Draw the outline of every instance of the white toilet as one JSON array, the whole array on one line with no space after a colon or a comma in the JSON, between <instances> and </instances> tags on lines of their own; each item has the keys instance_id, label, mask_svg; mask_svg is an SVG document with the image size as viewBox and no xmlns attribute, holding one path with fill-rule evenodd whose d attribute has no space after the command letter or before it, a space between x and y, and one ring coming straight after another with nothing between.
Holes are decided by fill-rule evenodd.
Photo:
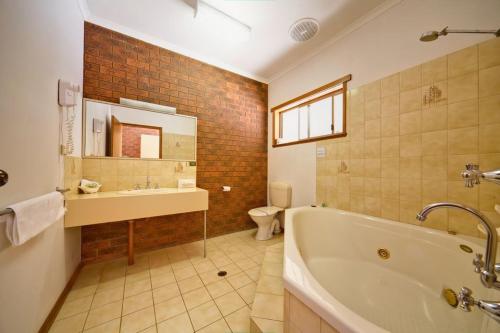
<instances>
[{"instance_id":1,"label":"white toilet","mask_svg":"<svg viewBox=\"0 0 500 333\"><path fill-rule=\"evenodd\" d=\"M271 238L273 234L281 232L279 219L276 216L285 209L290 207L291 203L291 185L286 183L278 182L271 182L269 192L271 206L260 207L252 209L247 213L258 226L258 230L256 236L256 240L267 240Z\"/></svg>"}]
</instances>

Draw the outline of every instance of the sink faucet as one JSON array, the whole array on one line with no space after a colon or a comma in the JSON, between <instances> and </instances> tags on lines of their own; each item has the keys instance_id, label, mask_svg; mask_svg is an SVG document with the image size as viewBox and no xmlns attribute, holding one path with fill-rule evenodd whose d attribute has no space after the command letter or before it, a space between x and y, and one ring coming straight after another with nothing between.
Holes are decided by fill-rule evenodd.
<instances>
[{"instance_id":1,"label":"sink faucet","mask_svg":"<svg viewBox=\"0 0 500 333\"><path fill-rule=\"evenodd\" d=\"M480 310L484 312L490 317L500 323L500 302L488 301L480 300L476 300L471 296L472 292L468 287L462 287L457 298L458 298L458 307L466 312L470 312L473 306L477 306Z\"/></svg>"},{"instance_id":2,"label":"sink faucet","mask_svg":"<svg viewBox=\"0 0 500 333\"><path fill-rule=\"evenodd\" d=\"M456 203L436 203L425 206L417 215L417 220L424 222L428 214L434 210L442 208L454 208L463 210L475 216L483 226L487 234L487 240L485 254L485 262L482 261L482 255L476 255L476 258L472 261L475 267L475 271L481 275L481 283L488 288L494 288L500 290L500 283L497 279L496 270L500 265L496 265L497 239L497 233L496 228L492 222L488 220L485 216L475 209Z\"/></svg>"},{"instance_id":3,"label":"sink faucet","mask_svg":"<svg viewBox=\"0 0 500 333\"><path fill-rule=\"evenodd\" d=\"M466 164L466 170L463 171L461 175L464 180L465 186L471 188L479 184L481 179L495 183L500 185L500 169L483 172L479 170L479 165L475 164Z\"/></svg>"}]
</instances>

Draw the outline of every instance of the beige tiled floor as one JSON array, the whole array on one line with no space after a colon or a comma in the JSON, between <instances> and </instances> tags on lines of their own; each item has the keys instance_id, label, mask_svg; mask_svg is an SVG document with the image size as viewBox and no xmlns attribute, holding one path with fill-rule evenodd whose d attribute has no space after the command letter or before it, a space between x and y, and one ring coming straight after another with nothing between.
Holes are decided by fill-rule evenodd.
<instances>
[{"instance_id":1,"label":"beige tiled floor","mask_svg":"<svg viewBox=\"0 0 500 333\"><path fill-rule=\"evenodd\" d=\"M99 264L89 265L84 267L50 331L67 333L76 332L173 332L177 333L190 332L236 332L240 333L249 332L251 307L253 303L264 255L268 246L283 242L282 236L276 236L271 240L263 242L254 240L255 229L209 239L207 243L208 257L202 258L203 242L197 242L164 249L137 256L135 265L128 266L125 259ZM260 286L266 291L273 292L272 276ZM217 276L218 270L224 270L228 273L226 277ZM271 271L280 269L269 265L266 269Z\"/></svg>"}]
</instances>

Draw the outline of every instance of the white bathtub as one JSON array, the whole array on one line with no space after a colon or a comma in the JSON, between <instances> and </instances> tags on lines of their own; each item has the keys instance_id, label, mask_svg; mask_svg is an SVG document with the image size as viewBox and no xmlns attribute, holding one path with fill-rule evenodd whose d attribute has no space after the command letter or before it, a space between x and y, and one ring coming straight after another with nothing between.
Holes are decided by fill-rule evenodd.
<instances>
[{"instance_id":1,"label":"white bathtub","mask_svg":"<svg viewBox=\"0 0 500 333\"><path fill-rule=\"evenodd\" d=\"M453 236L442 232L383 219L327 208L302 207L287 210L285 214L285 249L284 280L285 288L340 332L357 332L361 333L380 332L408 333L419 332L460 332L469 333L500 332L500 325L475 308L469 313L450 307L440 295L443 288L451 288L457 292L464 285L473 290L473 297L492 300L500 300L500 292L482 287L478 274L474 273L472 263L473 253L467 253L460 249L459 244L465 244L477 252L484 253L483 240ZM386 260L381 259L376 251L381 248L388 249L391 257Z\"/></svg>"}]
</instances>

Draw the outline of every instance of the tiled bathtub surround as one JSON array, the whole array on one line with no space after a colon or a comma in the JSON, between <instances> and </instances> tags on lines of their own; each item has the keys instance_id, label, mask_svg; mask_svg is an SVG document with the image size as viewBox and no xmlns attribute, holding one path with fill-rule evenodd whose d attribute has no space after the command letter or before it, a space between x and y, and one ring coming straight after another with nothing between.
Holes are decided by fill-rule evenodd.
<instances>
[{"instance_id":1,"label":"tiled bathtub surround","mask_svg":"<svg viewBox=\"0 0 500 333\"><path fill-rule=\"evenodd\" d=\"M285 288L284 295L284 333L339 333L335 328L330 325L317 314L286 289Z\"/></svg>"},{"instance_id":2,"label":"tiled bathtub surround","mask_svg":"<svg viewBox=\"0 0 500 333\"><path fill-rule=\"evenodd\" d=\"M326 158L317 158L317 202L333 207L387 218L406 223L418 224L414 216L424 205L439 201L449 201L461 203L478 209L500 225L500 216L494 212L494 203L500 203L500 187L483 181L481 185L466 189L460 175L466 163L479 163L482 171L500 167L500 39L494 38L488 41L433 60L350 91L348 103L348 134L346 138L318 142L317 147L326 147ZM430 215L424 226L444 230L452 230L466 235L479 236L474 219L459 211L443 210ZM442 94L435 94L436 88L440 90ZM434 100L428 102L434 91ZM347 171L341 166L343 162L347 167Z\"/></svg>"},{"instance_id":3,"label":"tiled bathtub surround","mask_svg":"<svg viewBox=\"0 0 500 333\"><path fill-rule=\"evenodd\" d=\"M203 248L202 242L197 242L146 253L137 257L136 264L128 267L125 259L99 264L92 264L84 267L60 311L50 332L157 332L242 332L250 332L250 313L257 285L266 248L270 245L283 242L283 238L278 236L266 242L254 240L255 230L250 230L213 238L208 240L208 259L202 258ZM220 269L228 272L227 276L221 278L216 274ZM283 301L278 307L282 311Z\"/></svg>"}]
</instances>

